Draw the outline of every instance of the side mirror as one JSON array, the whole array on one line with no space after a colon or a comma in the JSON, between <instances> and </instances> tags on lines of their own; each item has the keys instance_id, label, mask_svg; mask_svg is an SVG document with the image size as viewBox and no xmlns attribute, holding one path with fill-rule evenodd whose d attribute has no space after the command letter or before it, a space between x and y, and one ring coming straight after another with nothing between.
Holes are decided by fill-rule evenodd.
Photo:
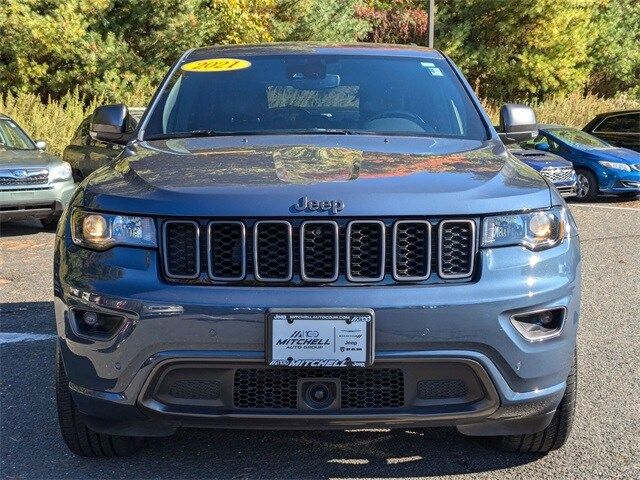
<instances>
[{"instance_id":1,"label":"side mirror","mask_svg":"<svg viewBox=\"0 0 640 480\"><path fill-rule=\"evenodd\" d=\"M534 139L538 134L538 126L535 114L532 108L524 105L514 104L504 104L500 111L500 137L505 144L520 143Z\"/></svg>"},{"instance_id":2,"label":"side mirror","mask_svg":"<svg viewBox=\"0 0 640 480\"><path fill-rule=\"evenodd\" d=\"M121 143L126 143L129 139L125 138L126 122L128 110L125 104L114 104L99 107L95 110L90 123L90 136L94 139L108 142Z\"/></svg>"},{"instance_id":3,"label":"side mirror","mask_svg":"<svg viewBox=\"0 0 640 480\"><path fill-rule=\"evenodd\" d=\"M46 150L47 146L47 144L45 141L41 140L36 140L35 143L35 145L37 149L42 151Z\"/></svg>"},{"instance_id":4,"label":"side mirror","mask_svg":"<svg viewBox=\"0 0 640 480\"><path fill-rule=\"evenodd\" d=\"M540 143L535 145L535 149L537 150L544 151L550 151L551 146L547 143Z\"/></svg>"}]
</instances>

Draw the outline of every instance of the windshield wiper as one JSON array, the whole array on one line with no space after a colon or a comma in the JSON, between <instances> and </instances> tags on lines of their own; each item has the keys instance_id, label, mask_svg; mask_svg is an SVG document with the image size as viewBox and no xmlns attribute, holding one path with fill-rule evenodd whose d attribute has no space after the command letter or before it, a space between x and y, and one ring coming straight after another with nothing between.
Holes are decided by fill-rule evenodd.
<instances>
[{"instance_id":1,"label":"windshield wiper","mask_svg":"<svg viewBox=\"0 0 640 480\"><path fill-rule=\"evenodd\" d=\"M312 128L308 129L275 129L247 131L217 131L204 129L181 132L174 132L159 134L145 135L144 140L153 140L182 138L205 137L236 136L274 135L304 135L309 134L313 135L317 134L322 135L359 135L371 133L366 131L334 128Z\"/></svg>"},{"instance_id":2,"label":"windshield wiper","mask_svg":"<svg viewBox=\"0 0 640 480\"><path fill-rule=\"evenodd\" d=\"M172 132L168 133L151 135L145 136L145 140L171 139L176 138L182 138L205 137L218 136L222 134L213 130L206 130L202 129L200 130L196 130L180 132ZM224 135L231 135L235 134L235 132L225 132Z\"/></svg>"}]
</instances>

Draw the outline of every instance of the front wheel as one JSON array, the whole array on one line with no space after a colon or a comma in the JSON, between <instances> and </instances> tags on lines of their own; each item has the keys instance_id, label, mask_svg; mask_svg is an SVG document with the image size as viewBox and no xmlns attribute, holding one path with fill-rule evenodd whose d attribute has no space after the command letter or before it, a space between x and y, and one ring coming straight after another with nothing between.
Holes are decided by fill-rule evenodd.
<instances>
[{"instance_id":1,"label":"front wheel","mask_svg":"<svg viewBox=\"0 0 640 480\"><path fill-rule=\"evenodd\" d=\"M60 214L56 214L58 215L53 215L49 217L40 219L40 222L43 228L44 229L48 231L55 231L56 229L61 216Z\"/></svg>"},{"instance_id":2,"label":"front wheel","mask_svg":"<svg viewBox=\"0 0 640 480\"><path fill-rule=\"evenodd\" d=\"M599 188L597 178L591 171L582 169L577 169L576 196L577 199L583 201L594 201L597 197Z\"/></svg>"},{"instance_id":3,"label":"front wheel","mask_svg":"<svg viewBox=\"0 0 640 480\"><path fill-rule=\"evenodd\" d=\"M548 427L539 432L531 434L501 436L496 438L496 445L499 449L510 452L527 453L544 453L561 448L565 443L569 437L574 418L577 392L577 357L574 352L573 364L566 382L566 389L563 397Z\"/></svg>"},{"instance_id":4,"label":"front wheel","mask_svg":"<svg viewBox=\"0 0 640 480\"><path fill-rule=\"evenodd\" d=\"M73 400L59 349L56 353L56 392L57 408L60 430L64 441L70 451L77 455L85 457L98 457L107 458L128 456L139 450L145 441L142 437L134 437L110 435L96 432L87 426L77 409Z\"/></svg>"}]
</instances>

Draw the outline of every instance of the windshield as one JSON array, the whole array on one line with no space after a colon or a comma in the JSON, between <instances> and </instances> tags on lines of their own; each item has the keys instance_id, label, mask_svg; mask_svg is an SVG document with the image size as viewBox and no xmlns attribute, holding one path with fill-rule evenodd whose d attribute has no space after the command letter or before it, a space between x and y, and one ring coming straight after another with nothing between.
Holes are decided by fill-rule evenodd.
<instances>
[{"instance_id":1,"label":"windshield","mask_svg":"<svg viewBox=\"0 0 640 480\"><path fill-rule=\"evenodd\" d=\"M28 150L35 149L35 145L31 140L20 128L17 124L10 120L6 119L0 119L0 149L23 150Z\"/></svg>"},{"instance_id":2,"label":"windshield","mask_svg":"<svg viewBox=\"0 0 640 480\"><path fill-rule=\"evenodd\" d=\"M567 143L580 148L611 148L611 145L598 138L580 130L569 128L563 128L561 129L555 129L548 131L554 136Z\"/></svg>"},{"instance_id":3,"label":"windshield","mask_svg":"<svg viewBox=\"0 0 640 480\"><path fill-rule=\"evenodd\" d=\"M280 55L248 57L240 59L211 59L183 64L167 85L150 116L144 134L145 139L193 135L317 133L423 135L482 140L488 136L479 114L455 73L446 61L441 59L330 55Z\"/></svg>"}]
</instances>

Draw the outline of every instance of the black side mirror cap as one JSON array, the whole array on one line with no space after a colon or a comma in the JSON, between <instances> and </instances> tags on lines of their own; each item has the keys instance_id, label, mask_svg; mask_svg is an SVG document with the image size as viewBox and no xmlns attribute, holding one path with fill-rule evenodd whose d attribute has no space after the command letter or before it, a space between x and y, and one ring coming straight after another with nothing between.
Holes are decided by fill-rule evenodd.
<instances>
[{"instance_id":1,"label":"black side mirror cap","mask_svg":"<svg viewBox=\"0 0 640 480\"><path fill-rule=\"evenodd\" d=\"M126 135L126 125L128 114L128 109L126 105L122 104L113 104L98 107L93 114L90 124L90 136L94 139L108 142L119 143L128 143L130 135Z\"/></svg>"},{"instance_id":2,"label":"black side mirror cap","mask_svg":"<svg viewBox=\"0 0 640 480\"><path fill-rule=\"evenodd\" d=\"M519 143L531 140L538 136L538 125L535 113L533 109L525 105L515 104L504 104L500 110L500 122L499 135L504 144L508 144Z\"/></svg>"}]
</instances>

